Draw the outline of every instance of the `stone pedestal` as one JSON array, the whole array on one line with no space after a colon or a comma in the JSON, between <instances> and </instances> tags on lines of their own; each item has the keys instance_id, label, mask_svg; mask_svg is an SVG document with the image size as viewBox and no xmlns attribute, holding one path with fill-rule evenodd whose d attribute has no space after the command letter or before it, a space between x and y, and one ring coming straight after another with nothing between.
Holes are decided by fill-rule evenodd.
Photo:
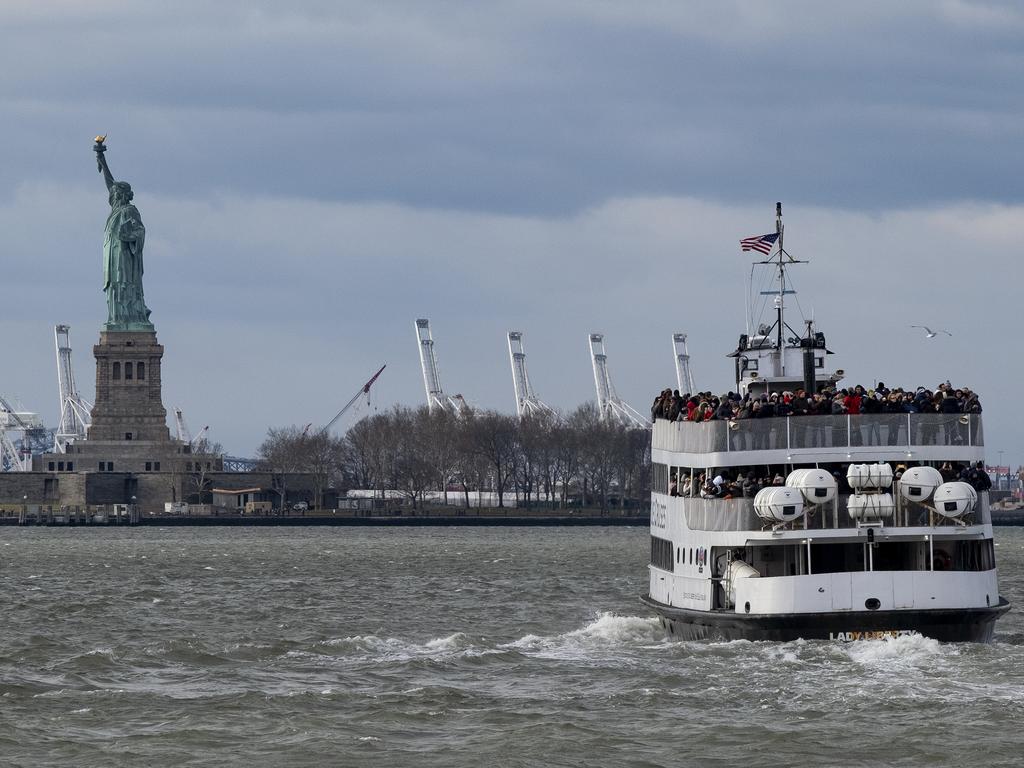
<instances>
[{"instance_id":1,"label":"stone pedestal","mask_svg":"<svg viewBox=\"0 0 1024 768\"><path fill-rule=\"evenodd\" d=\"M97 367L96 376L96 394L87 441L136 442L171 442L171 437L166 422L166 411L162 402L161 379L161 362L164 349L157 341L156 333L151 331L101 331L99 343L93 349Z\"/></svg>"}]
</instances>

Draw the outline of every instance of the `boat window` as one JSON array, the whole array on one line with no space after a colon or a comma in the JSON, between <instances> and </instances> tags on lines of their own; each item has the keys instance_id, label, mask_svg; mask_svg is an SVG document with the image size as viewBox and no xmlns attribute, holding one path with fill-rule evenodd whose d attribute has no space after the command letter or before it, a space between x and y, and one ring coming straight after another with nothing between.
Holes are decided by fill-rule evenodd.
<instances>
[{"instance_id":1,"label":"boat window","mask_svg":"<svg viewBox=\"0 0 1024 768\"><path fill-rule=\"evenodd\" d=\"M668 571L674 571L674 565L672 555L673 546L671 541L652 536L651 539L651 564L655 567Z\"/></svg>"},{"instance_id":2,"label":"boat window","mask_svg":"<svg viewBox=\"0 0 1024 768\"><path fill-rule=\"evenodd\" d=\"M659 463L652 463L652 491L657 493L668 494L669 490L669 469L667 465Z\"/></svg>"}]
</instances>

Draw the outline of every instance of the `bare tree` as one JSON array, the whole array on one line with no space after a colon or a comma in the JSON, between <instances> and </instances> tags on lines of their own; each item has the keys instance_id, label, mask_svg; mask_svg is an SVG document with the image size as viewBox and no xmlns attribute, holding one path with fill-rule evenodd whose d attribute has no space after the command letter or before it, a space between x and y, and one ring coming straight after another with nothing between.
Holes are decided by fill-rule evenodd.
<instances>
[{"instance_id":1,"label":"bare tree","mask_svg":"<svg viewBox=\"0 0 1024 768\"><path fill-rule=\"evenodd\" d=\"M300 452L304 471L310 474L312 480L314 493L314 507L318 509L323 508L324 493L342 473L344 446L344 439L334 437L324 430L312 435L307 434L299 440L297 448Z\"/></svg>"},{"instance_id":2,"label":"bare tree","mask_svg":"<svg viewBox=\"0 0 1024 768\"><path fill-rule=\"evenodd\" d=\"M303 471L303 459L302 442L306 437L306 430L300 430L297 426L293 425L288 427L270 428L264 441L258 449L259 466L262 470L271 473L273 489L279 497L279 509L284 512L287 505L287 484L289 475Z\"/></svg>"},{"instance_id":3,"label":"bare tree","mask_svg":"<svg viewBox=\"0 0 1024 768\"><path fill-rule=\"evenodd\" d=\"M521 418L518 424L518 459L515 465L516 474L515 479L517 491L521 493L527 506L532 506L534 498L538 493L538 487L542 482L549 496L553 485L550 475L552 467L552 433L554 417L548 414L531 414Z\"/></svg>"},{"instance_id":4,"label":"bare tree","mask_svg":"<svg viewBox=\"0 0 1024 768\"><path fill-rule=\"evenodd\" d=\"M486 462L493 482L499 508L503 506L503 498L513 474L517 448L517 431L513 417L501 414L494 411L483 411L466 420L466 427L469 431L469 443L473 452Z\"/></svg>"},{"instance_id":5,"label":"bare tree","mask_svg":"<svg viewBox=\"0 0 1024 768\"><path fill-rule=\"evenodd\" d=\"M432 412L424 406L420 409L424 430L422 436L425 441L426 458L432 469L435 480L442 492L444 503L448 504L448 486L456 476L459 463L459 428L458 417L446 409L436 409Z\"/></svg>"},{"instance_id":6,"label":"bare tree","mask_svg":"<svg viewBox=\"0 0 1024 768\"><path fill-rule=\"evenodd\" d=\"M439 491L447 504L449 483L460 483L465 506L470 506L470 492L494 488L499 506L510 491L530 504L542 491L553 505L567 506L573 497L580 496L584 504L592 501L606 510L613 496L641 499L648 488L650 463L649 432L641 429L628 429L602 421L593 402L580 406L566 418L549 415L534 416L521 420L488 410L460 416L445 411L395 406L385 413L363 419L350 429L337 453L341 465L334 471L358 486L384 494L385 488L400 493L418 506L428 491ZM285 437L297 440L294 431Z\"/></svg>"},{"instance_id":7,"label":"bare tree","mask_svg":"<svg viewBox=\"0 0 1024 768\"><path fill-rule=\"evenodd\" d=\"M192 470L188 475L188 483L190 492L195 495L197 503L202 504L210 501L212 488L211 479L212 472L221 471L224 452L220 443L212 442L205 436L195 441L192 445Z\"/></svg>"},{"instance_id":8,"label":"bare tree","mask_svg":"<svg viewBox=\"0 0 1024 768\"><path fill-rule=\"evenodd\" d=\"M614 470L616 466L616 450L623 437L624 428L602 420L594 404L588 404L577 409L570 418L570 423L576 430L580 440L579 447L580 465L584 483L584 497L589 489L599 501L602 511L606 510L608 503L608 494Z\"/></svg>"},{"instance_id":9,"label":"bare tree","mask_svg":"<svg viewBox=\"0 0 1024 768\"><path fill-rule=\"evenodd\" d=\"M566 419L556 424L553 430L554 473L561 488L561 507L566 507L580 477L581 455L581 438L578 426L581 418L578 414L580 408Z\"/></svg>"},{"instance_id":10,"label":"bare tree","mask_svg":"<svg viewBox=\"0 0 1024 768\"><path fill-rule=\"evenodd\" d=\"M486 485L488 474L488 462L476 449L474 441L475 435L473 421L464 418L458 424L456 435L457 454L456 473L457 478L463 490L465 508L470 508L470 491L475 489L478 493L478 507L483 503L480 494Z\"/></svg>"},{"instance_id":11,"label":"bare tree","mask_svg":"<svg viewBox=\"0 0 1024 768\"><path fill-rule=\"evenodd\" d=\"M376 490L382 487L381 431L379 423L387 417L383 415L375 415L363 418L352 426L347 432L344 439L344 468L347 478L346 482L357 488L371 489Z\"/></svg>"}]
</instances>

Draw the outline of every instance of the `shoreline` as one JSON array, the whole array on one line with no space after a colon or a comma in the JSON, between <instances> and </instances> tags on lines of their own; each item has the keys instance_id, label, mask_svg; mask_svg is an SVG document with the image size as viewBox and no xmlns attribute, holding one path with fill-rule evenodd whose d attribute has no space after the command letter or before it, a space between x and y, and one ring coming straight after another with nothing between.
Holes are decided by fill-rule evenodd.
<instances>
[{"instance_id":1,"label":"shoreline","mask_svg":"<svg viewBox=\"0 0 1024 768\"><path fill-rule=\"evenodd\" d=\"M606 512L595 510L531 512L511 509L507 511L486 508L472 511L426 510L365 513L313 513L282 515L260 515L226 514L194 516L168 515L141 515L132 520L127 517L108 517L101 521L85 516L44 515L40 518L32 517L22 522L13 517L0 519L0 526L105 528L110 527L315 527L319 526L338 527L398 527L431 526L436 527L469 526L547 527L558 526L589 527L649 526L649 515L646 511L638 513Z\"/></svg>"},{"instance_id":2,"label":"shoreline","mask_svg":"<svg viewBox=\"0 0 1024 768\"><path fill-rule=\"evenodd\" d=\"M321 514L313 513L278 516L229 515L191 516L157 515L140 516L130 523L127 518L113 518L102 521L91 521L84 517L63 519L59 516L34 518L21 522L16 517L0 518L0 527L78 527L82 528L129 527L316 527L462 527L598 527L649 526L650 518L647 512L631 514L583 510L576 512L504 512L488 508L479 511L455 513L419 510L413 513L402 511L391 513L353 514L347 511L341 514ZM992 511L993 527L1024 527L1024 509Z\"/></svg>"},{"instance_id":3,"label":"shoreline","mask_svg":"<svg viewBox=\"0 0 1024 768\"><path fill-rule=\"evenodd\" d=\"M142 518L137 525L164 527L188 526L309 527L323 526L336 527L553 527L560 526L589 527L649 526L648 516L625 516L609 517L587 516L513 516L503 517L465 516L446 516L346 517L247 517L241 516L201 518Z\"/></svg>"}]
</instances>

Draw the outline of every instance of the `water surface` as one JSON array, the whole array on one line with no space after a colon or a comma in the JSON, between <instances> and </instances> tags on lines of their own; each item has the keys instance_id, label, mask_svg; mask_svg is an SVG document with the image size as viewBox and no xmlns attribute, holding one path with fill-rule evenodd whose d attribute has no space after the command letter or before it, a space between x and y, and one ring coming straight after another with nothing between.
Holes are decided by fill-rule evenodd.
<instances>
[{"instance_id":1,"label":"water surface","mask_svg":"<svg viewBox=\"0 0 1024 768\"><path fill-rule=\"evenodd\" d=\"M671 642L636 597L645 589L649 533L644 529L522 528L32 529L0 528L2 644L0 648L0 766L309 766L313 765L508 766L722 766L961 765L969 755L987 766L1019 766L1024 716L1024 613L1014 610L1000 622L994 645L942 644L919 637L861 643ZM998 529L997 548L1003 595L1024 608L1024 529Z\"/></svg>"}]
</instances>

